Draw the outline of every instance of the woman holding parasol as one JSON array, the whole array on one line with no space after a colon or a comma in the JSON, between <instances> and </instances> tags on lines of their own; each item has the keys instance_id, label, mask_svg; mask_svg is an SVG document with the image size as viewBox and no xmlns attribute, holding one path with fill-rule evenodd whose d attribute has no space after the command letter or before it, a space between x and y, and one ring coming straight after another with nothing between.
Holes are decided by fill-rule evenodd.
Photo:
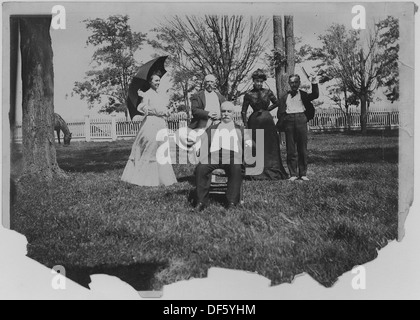
<instances>
[{"instance_id":1,"label":"woman holding parasol","mask_svg":"<svg viewBox=\"0 0 420 320\"><path fill-rule=\"evenodd\" d=\"M163 62L157 60L163 58L158 58L148 63L141 67L137 75L133 80L130 90L128 105L132 104L133 92L136 89L136 105L141 97L141 102L137 107L137 112L129 111L132 116L139 114L143 115L144 118L132 147L131 153L121 179L126 182L142 186L156 186L163 185L168 186L177 182L171 163L163 162L158 158L158 152L164 143L169 143L168 139L160 139L159 136L168 128L165 120L168 115L168 111L169 99L158 92L161 76L166 72L163 67Z\"/></svg>"}]
</instances>

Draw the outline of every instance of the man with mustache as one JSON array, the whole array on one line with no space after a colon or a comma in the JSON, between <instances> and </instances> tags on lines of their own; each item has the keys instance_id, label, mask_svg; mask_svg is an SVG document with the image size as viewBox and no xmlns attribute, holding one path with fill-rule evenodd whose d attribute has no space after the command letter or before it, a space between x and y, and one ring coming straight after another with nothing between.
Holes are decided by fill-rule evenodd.
<instances>
[{"instance_id":1,"label":"man with mustache","mask_svg":"<svg viewBox=\"0 0 420 320\"><path fill-rule=\"evenodd\" d=\"M233 120L234 105L230 102L226 101L221 105L221 122L217 125L210 126L202 136L200 141L201 145L199 149L199 163L196 168L195 174L196 180L197 211L203 211L206 207L208 203L212 172L217 169L224 169L228 177L228 183L226 197L226 204L228 208L238 205L240 201L240 195L244 172L244 147L252 147L252 141L250 136L244 131L243 127L236 125Z\"/></svg>"},{"instance_id":2,"label":"man with mustache","mask_svg":"<svg viewBox=\"0 0 420 320\"><path fill-rule=\"evenodd\" d=\"M191 97L191 103L192 119L189 128L197 130L198 129L205 129L209 126L215 121L220 120L221 115L220 112L220 107L222 103L226 101L226 98L219 93L215 91L217 81L214 75L207 75L204 80L204 90L200 91L196 94Z\"/></svg>"},{"instance_id":3,"label":"man with mustache","mask_svg":"<svg viewBox=\"0 0 420 320\"><path fill-rule=\"evenodd\" d=\"M289 85L291 90L280 98L279 102L277 127L279 132L284 131L286 135L287 163L291 178L288 180L293 181L300 179L304 181L310 181L307 176L308 158L307 141L308 143L308 121L313 119L315 112L315 108L311 102L319 97L319 90L317 80L315 76L311 76L310 80L312 84L312 92L309 94L303 90L299 90L301 83L299 75L291 75L289 78Z\"/></svg>"}]
</instances>

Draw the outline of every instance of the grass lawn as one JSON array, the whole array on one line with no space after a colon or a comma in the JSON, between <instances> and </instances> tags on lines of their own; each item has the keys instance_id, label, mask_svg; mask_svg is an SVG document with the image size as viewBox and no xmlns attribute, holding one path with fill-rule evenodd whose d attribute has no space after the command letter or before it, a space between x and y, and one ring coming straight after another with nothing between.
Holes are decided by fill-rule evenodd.
<instances>
[{"instance_id":1,"label":"grass lawn","mask_svg":"<svg viewBox=\"0 0 420 320\"><path fill-rule=\"evenodd\" d=\"M244 188L245 205L228 211L215 201L202 213L191 213L187 197L192 188L193 165L173 165L180 183L169 187L140 187L120 181L133 141L121 141L110 143L72 143L70 147L56 146L59 166L68 173L68 178L60 179L48 184L24 178L17 180L21 167L21 146L16 146L12 153L12 228L25 235L29 241L28 256L48 266L63 265L67 270L67 276L86 286L90 283L89 274L104 273L115 275L128 282L137 290L156 290L167 284L186 279L205 277L210 266L255 272L272 280L273 285L292 281L296 275L306 272L326 287L332 286L343 273L376 258L378 250L397 238L398 204L398 132L388 133L377 132L364 136L357 134L310 134L309 182L267 181L245 181Z\"/></svg>"}]
</instances>

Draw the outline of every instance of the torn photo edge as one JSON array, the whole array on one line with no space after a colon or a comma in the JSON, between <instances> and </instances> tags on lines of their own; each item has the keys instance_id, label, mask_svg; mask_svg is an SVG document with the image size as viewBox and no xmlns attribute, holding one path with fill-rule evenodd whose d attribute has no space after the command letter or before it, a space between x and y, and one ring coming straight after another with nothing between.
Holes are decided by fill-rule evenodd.
<instances>
[{"instance_id":1,"label":"torn photo edge","mask_svg":"<svg viewBox=\"0 0 420 320\"><path fill-rule=\"evenodd\" d=\"M398 232L399 236L399 241L403 241L405 234L405 223L414 199L414 112L414 95L415 71L414 67L415 63L415 56L414 54L415 42L414 12L413 16L401 21L401 42L405 44L400 53L401 97L401 102L410 107L400 111L399 159L399 228ZM3 155L2 176L2 223L5 228L10 228L10 184L9 180L10 172L10 151L9 149L10 137L8 118L8 108L3 107L2 118L2 151ZM10 81L7 63L3 63L2 78L2 96L3 106L10 106L10 100L7 93L10 91ZM10 57L7 56L8 38L4 27L8 20L8 18L3 10L3 61L9 61Z\"/></svg>"}]
</instances>

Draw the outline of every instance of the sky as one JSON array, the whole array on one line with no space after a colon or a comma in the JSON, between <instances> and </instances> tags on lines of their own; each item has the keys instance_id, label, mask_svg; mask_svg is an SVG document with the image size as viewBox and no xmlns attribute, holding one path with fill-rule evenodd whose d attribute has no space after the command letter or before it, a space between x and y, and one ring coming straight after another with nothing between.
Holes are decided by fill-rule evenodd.
<instances>
[{"instance_id":1,"label":"sky","mask_svg":"<svg viewBox=\"0 0 420 320\"><path fill-rule=\"evenodd\" d=\"M257 3L202 3L198 4L172 3L69 3L57 3L21 4L15 3L7 4L6 12L17 14L51 13L52 6L58 4L63 5L66 10L66 30L51 30L52 45L54 54L55 93L55 111L62 115L65 120L79 120L88 114L93 115L97 114L97 109L89 110L86 102L81 100L77 95L71 96L75 81L82 81L85 76L85 72L91 69L90 64L94 48L85 44L90 33L86 30L84 20L98 18L106 18L113 14L127 15L131 18L129 22L133 31L147 33L165 19L175 15L230 14L240 14L248 16L265 16L271 19L274 14L282 15L289 14L294 15L294 28L295 36L302 39L302 44L319 45L318 37L325 32L332 23L344 24L347 28L351 28L355 14L351 12L355 3L319 3L315 4ZM401 5L386 3L365 3L368 25L389 15L405 15ZM140 62L147 62L155 52L148 45L144 45L135 58ZM162 79L162 89L169 89L171 84L167 74ZM270 46L272 46L272 24L270 23L267 32L267 36L270 40ZM395 107L383 99L380 107L390 108ZM313 63L308 62L303 64L308 71L312 70ZM296 73L301 74L304 83L306 80L302 73L299 64L296 68ZM269 79L268 83L272 89L276 89L274 79ZM21 109L18 108L17 120L21 118ZM326 88L321 88L321 96ZM21 91L17 93L20 100Z\"/></svg>"}]
</instances>

